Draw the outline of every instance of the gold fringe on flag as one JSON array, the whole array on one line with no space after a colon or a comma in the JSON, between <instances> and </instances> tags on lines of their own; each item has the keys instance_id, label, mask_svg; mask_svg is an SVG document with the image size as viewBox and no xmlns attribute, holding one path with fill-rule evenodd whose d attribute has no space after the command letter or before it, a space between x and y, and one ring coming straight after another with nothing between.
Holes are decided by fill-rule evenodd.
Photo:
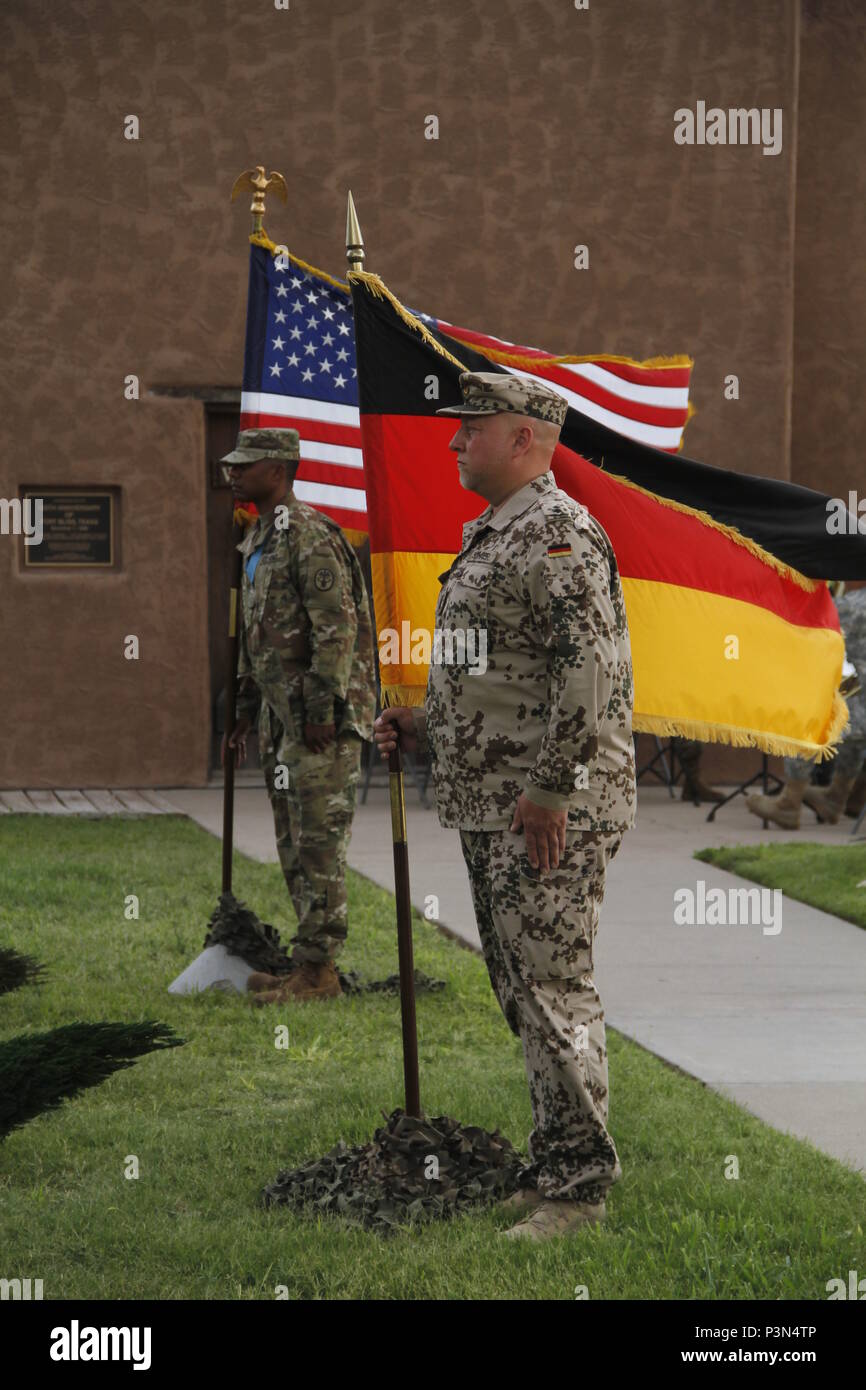
<instances>
[{"instance_id":1,"label":"gold fringe on flag","mask_svg":"<svg viewBox=\"0 0 866 1390\"><path fill-rule=\"evenodd\" d=\"M766 550L734 527L717 521L707 512L662 496L633 482L621 475L609 474L624 485L633 488L663 505L693 516L749 551L782 576L790 580L809 593L813 592L825 581L810 579ZM376 274L354 271L349 273L349 280L365 284L376 297L387 299L402 320L418 331L431 348L465 371L465 365L445 350L424 324L408 311ZM610 359L621 361L629 359Z\"/></svg>"},{"instance_id":2,"label":"gold fringe on flag","mask_svg":"<svg viewBox=\"0 0 866 1390\"><path fill-rule=\"evenodd\" d=\"M816 750L814 744L750 729L683 718L673 718L633 713L633 731L663 737L681 737L745 748L755 748L770 755L802 758L817 762L835 757L840 737L848 721L848 709L844 698L837 693L833 701L831 721L827 742ZM382 685L381 694L382 706L422 707L425 702L425 687L420 685L398 685Z\"/></svg>"},{"instance_id":3,"label":"gold fringe on flag","mask_svg":"<svg viewBox=\"0 0 866 1390\"><path fill-rule=\"evenodd\" d=\"M608 475L624 485L652 498L662 505L695 517L704 524L727 536L730 540L746 549L782 576L812 594L826 581L807 577L766 550L751 538L742 534L737 528L716 520L707 512L661 495L639 485L624 476L610 473Z\"/></svg>"},{"instance_id":4,"label":"gold fringe on flag","mask_svg":"<svg viewBox=\"0 0 866 1390\"><path fill-rule=\"evenodd\" d=\"M258 234L251 234L249 238L251 244L259 246L271 252L272 256L279 254L285 254L301 268L309 273L313 274L348 296L350 292L349 287L346 282L338 280L322 270L308 263L294 253L290 252L287 247L275 243L263 232Z\"/></svg>"},{"instance_id":5,"label":"gold fringe on flag","mask_svg":"<svg viewBox=\"0 0 866 1390\"><path fill-rule=\"evenodd\" d=\"M379 276L369 272L351 271L349 275L349 283L363 283L376 298L387 300L403 322L417 331L428 345L435 351L463 371L467 370L466 365L441 345L422 321L408 311L384 283Z\"/></svg>"},{"instance_id":6,"label":"gold fringe on flag","mask_svg":"<svg viewBox=\"0 0 866 1390\"><path fill-rule=\"evenodd\" d=\"M609 474L623 484L653 498L661 504L693 516L749 551L781 575L808 592L814 592L824 581L810 579L772 554L734 527L717 521L706 512L660 495L620 475ZM609 362L648 368L675 368L694 365L694 360L686 355L652 358L641 361L617 355L580 356L570 355L538 359L521 357L485 347L482 354L493 360L515 366L524 365L528 368L541 364ZM374 296L388 301L403 322L417 331L431 348L461 370L466 370L465 364L443 347L422 321L408 311L378 276L369 272L351 271L349 281L363 283ZM350 293L349 284L338 280L292 253L286 251L293 261L304 270L319 277L346 294ZM276 254L283 250L264 233L250 236L250 242ZM349 536L354 545L362 543L366 534L360 531ZM689 399L685 425L697 413ZM682 735L699 738L699 734ZM684 446L681 438L679 450Z\"/></svg>"},{"instance_id":7,"label":"gold fringe on flag","mask_svg":"<svg viewBox=\"0 0 866 1390\"><path fill-rule=\"evenodd\" d=\"M694 366L694 359L686 355L678 355L639 360L624 356L601 354L576 356L545 354L540 357L530 357L472 343L465 344L488 358L501 364L530 369L548 365L609 363L632 366L644 369L675 369ZM450 332L446 326L440 330L457 341L464 341Z\"/></svg>"},{"instance_id":8,"label":"gold fringe on flag","mask_svg":"<svg viewBox=\"0 0 866 1390\"><path fill-rule=\"evenodd\" d=\"M698 412L690 397L687 402L687 408L686 419L682 427L680 438L676 452L679 453L683 451L685 440L685 430L691 420Z\"/></svg>"},{"instance_id":9,"label":"gold fringe on flag","mask_svg":"<svg viewBox=\"0 0 866 1390\"><path fill-rule=\"evenodd\" d=\"M480 345L468 344L485 357L501 364L530 369L534 366L545 365L611 363L646 369L675 369L694 366L694 359L687 355L658 356L642 360L619 355L604 354L586 355L546 355L541 358L532 358ZM384 284L379 276L366 272L350 272L349 279L357 278L365 282L377 297L386 297L403 320L420 331L427 341L462 370L466 370L465 365L447 352L429 332L423 323L410 313ZM348 296L351 285L336 278L274 242L263 232L250 235L249 242L270 251L274 256L282 252L304 271L317 277ZM689 399L683 430L696 412ZM457 341L462 341L443 328L441 332ZM678 447L682 449L682 438Z\"/></svg>"},{"instance_id":10,"label":"gold fringe on flag","mask_svg":"<svg viewBox=\"0 0 866 1390\"><path fill-rule=\"evenodd\" d=\"M425 700L426 686L420 685L383 685L381 689L381 700L383 709L394 706L413 707L423 707Z\"/></svg>"},{"instance_id":11,"label":"gold fringe on flag","mask_svg":"<svg viewBox=\"0 0 866 1390\"><path fill-rule=\"evenodd\" d=\"M668 718L634 712L632 724L634 733L645 733L666 737L679 736L704 742L718 742L738 747L754 747L770 755L802 758L818 762L834 757L842 733L848 722L849 714L845 699L838 692L834 695L827 741L816 750L813 744L760 731L696 720Z\"/></svg>"}]
</instances>

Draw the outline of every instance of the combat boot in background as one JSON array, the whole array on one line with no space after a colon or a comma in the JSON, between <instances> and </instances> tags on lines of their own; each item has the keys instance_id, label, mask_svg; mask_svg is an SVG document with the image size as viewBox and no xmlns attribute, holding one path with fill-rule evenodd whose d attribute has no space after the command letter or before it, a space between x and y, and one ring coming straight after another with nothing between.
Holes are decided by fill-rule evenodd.
<instances>
[{"instance_id":1,"label":"combat boot in background","mask_svg":"<svg viewBox=\"0 0 866 1390\"><path fill-rule=\"evenodd\" d=\"M679 737L674 740L675 750L683 771L684 781L681 796L683 800L719 802L724 801L724 794L711 787L700 778L700 766L702 747L700 741Z\"/></svg>"},{"instance_id":2,"label":"combat boot in background","mask_svg":"<svg viewBox=\"0 0 866 1390\"><path fill-rule=\"evenodd\" d=\"M860 814L866 805L866 768L859 775L850 793L845 810L845 815L856 819Z\"/></svg>"},{"instance_id":3,"label":"combat boot in background","mask_svg":"<svg viewBox=\"0 0 866 1390\"><path fill-rule=\"evenodd\" d=\"M856 778L836 771L828 788L808 786L802 799L815 813L819 821L834 824L838 822L846 807L850 793L855 783Z\"/></svg>"},{"instance_id":4,"label":"combat boot in background","mask_svg":"<svg viewBox=\"0 0 866 1390\"><path fill-rule=\"evenodd\" d=\"M755 815L773 822L782 828L792 830L800 828L801 805L809 785L806 780L789 779L784 785L779 795L774 797L751 794L746 799L746 805L749 811Z\"/></svg>"},{"instance_id":5,"label":"combat boot in background","mask_svg":"<svg viewBox=\"0 0 866 1390\"><path fill-rule=\"evenodd\" d=\"M334 962L305 962L294 968L278 989L255 993L252 1001L257 1007L272 1003L303 1002L309 1000L328 999L342 996L342 990L337 970Z\"/></svg>"}]
</instances>

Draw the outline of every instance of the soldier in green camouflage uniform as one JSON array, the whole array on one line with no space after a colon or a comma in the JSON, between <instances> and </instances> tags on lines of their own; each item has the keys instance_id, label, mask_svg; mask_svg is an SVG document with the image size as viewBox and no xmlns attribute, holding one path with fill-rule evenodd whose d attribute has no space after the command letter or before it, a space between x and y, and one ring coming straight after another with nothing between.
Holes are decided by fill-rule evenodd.
<instances>
[{"instance_id":1,"label":"soldier in green camouflage uniform","mask_svg":"<svg viewBox=\"0 0 866 1390\"><path fill-rule=\"evenodd\" d=\"M298 431L287 429L241 431L236 449L221 461L229 467L235 498L255 501L261 513L238 548L243 556L239 658L238 725L228 743L236 748L257 714L260 755L273 812L278 853L298 921L292 957L294 970L287 980L255 979L256 1001L333 997L341 992L334 961L347 935L345 868L359 776L362 739L371 737L375 700L375 672L369 604L358 560L335 521L297 499L291 487L299 456Z\"/></svg>"},{"instance_id":2,"label":"soldier in green camouflage uniform","mask_svg":"<svg viewBox=\"0 0 866 1390\"><path fill-rule=\"evenodd\" d=\"M845 644L845 657L856 669L860 690L847 697L849 720L833 762L833 776L830 786L825 788L809 785L814 761L790 757L784 760L785 783L778 796L750 795L746 800L749 811L786 829L799 829L803 803L814 810L819 820L835 825L846 808L851 815L858 815L863 808L866 785L863 778L864 762L866 758L866 586L866 580L848 581L835 600Z\"/></svg>"},{"instance_id":3,"label":"soldier in green camouflage uniform","mask_svg":"<svg viewBox=\"0 0 866 1390\"><path fill-rule=\"evenodd\" d=\"M636 787L631 722L633 693L629 635L620 578L608 536L583 506L558 489L549 466L567 403L543 383L499 373L462 374L463 404L439 412L463 417L453 442L463 485L492 500L485 513L464 527L462 550L443 580L436 613L436 631L465 633L464 650L470 652L469 632L486 633L486 669L464 662L431 661L425 710L387 709L376 723L376 740L384 757L395 743L394 723L405 745L429 752L440 821L459 830L488 971L506 1020L523 1045L534 1123L524 1190L509 1206L533 1209L509 1234L539 1239L603 1217L605 1193L622 1172L608 1126L608 1082L603 1010L593 979L593 954L607 866L635 818Z\"/></svg>"}]
</instances>

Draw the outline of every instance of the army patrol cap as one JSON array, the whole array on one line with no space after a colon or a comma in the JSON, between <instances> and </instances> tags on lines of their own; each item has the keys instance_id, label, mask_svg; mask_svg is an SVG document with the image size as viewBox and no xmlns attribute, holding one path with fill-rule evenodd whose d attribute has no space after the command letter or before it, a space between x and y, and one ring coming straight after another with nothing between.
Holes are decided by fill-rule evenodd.
<instances>
[{"instance_id":1,"label":"army patrol cap","mask_svg":"<svg viewBox=\"0 0 866 1390\"><path fill-rule=\"evenodd\" d=\"M250 429L241 431L238 435L235 449L220 460L225 465L252 463L264 458L270 458L286 462L297 462L299 458L299 432L294 428L277 429Z\"/></svg>"},{"instance_id":2,"label":"army patrol cap","mask_svg":"<svg viewBox=\"0 0 866 1390\"><path fill-rule=\"evenodd\" d=\"M477 373L467 371L460 374L459 382L463 398L463 404L438 409L436 413L441 415L472 416L511 412L551 422L561 426L565 419L568 406L566 399L545 383L528 377L499 372Z\"/></svg>"}]
</instances>

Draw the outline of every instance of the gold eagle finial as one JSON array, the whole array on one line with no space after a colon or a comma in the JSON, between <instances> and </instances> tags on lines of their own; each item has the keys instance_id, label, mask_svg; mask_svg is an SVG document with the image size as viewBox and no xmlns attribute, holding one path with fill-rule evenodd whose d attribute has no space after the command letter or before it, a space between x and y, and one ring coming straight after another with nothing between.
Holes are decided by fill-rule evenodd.
<instances>
[{"instance_id":1,"label":"gold eagle finial","mask_svg":"<svg viewBox=\"0 0 866 1390\"><path fill-rule=\"evenodd\" d=\"M282 174L273 171L266 177L264 166L260 165L246 171L239 175L232 188L231 197L233 203L240 193L251 192L253 196L250 207L250 211L253 217L253 234L262 234L262 221L265 209L265 194L272 191L285 203L289 200L285 178Z\"/></svg>"}]
</instances>

